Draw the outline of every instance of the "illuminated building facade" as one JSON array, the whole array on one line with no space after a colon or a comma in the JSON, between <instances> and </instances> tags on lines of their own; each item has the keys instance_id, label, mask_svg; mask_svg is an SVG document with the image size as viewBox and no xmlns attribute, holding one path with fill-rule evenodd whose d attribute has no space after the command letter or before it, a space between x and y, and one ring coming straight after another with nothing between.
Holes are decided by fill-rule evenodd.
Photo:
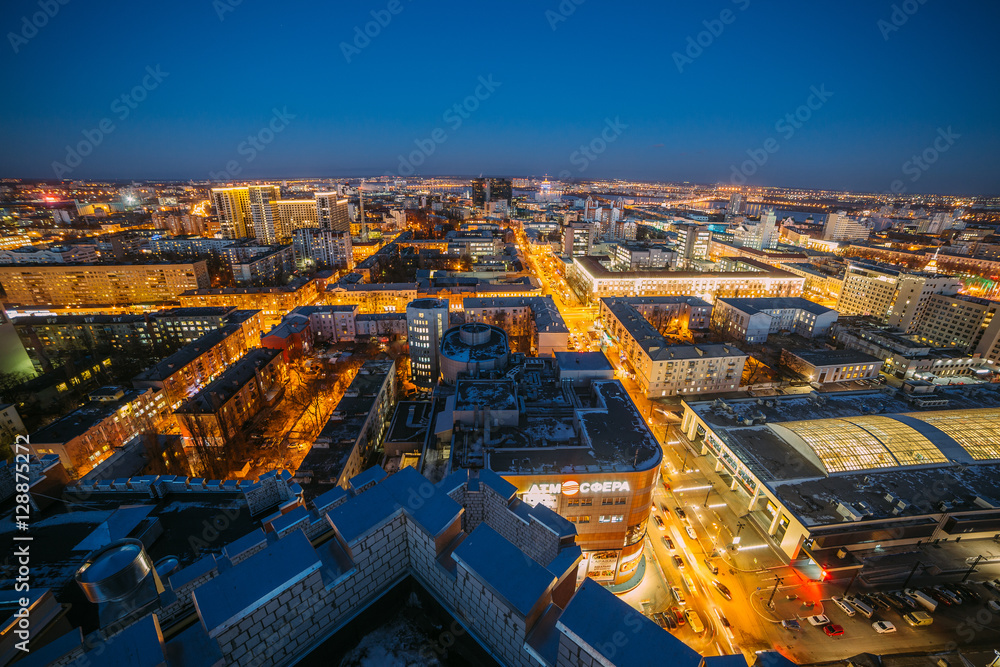
<instances>
[{"instance_id":1,"label":"illuminated building facade","mask_svg":"<svg viewBox=\"0 0 1000 667\"><path fill-rule=\"evenodd\" d=\"M178 264L71 264L0 266L0 282L6 292L8 302L26 306L73 305L132 305L141 303L175 301L184 291L209 287L210 279L205 260Z\"/></svg>"}]
</instances>

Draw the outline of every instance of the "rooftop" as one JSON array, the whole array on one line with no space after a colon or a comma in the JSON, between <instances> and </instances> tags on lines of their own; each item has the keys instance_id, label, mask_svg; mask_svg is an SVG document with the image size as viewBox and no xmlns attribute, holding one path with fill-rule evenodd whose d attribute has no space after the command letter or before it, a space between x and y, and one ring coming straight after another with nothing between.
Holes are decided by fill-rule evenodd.
<instances>
[{"instance_id":1,"label":"rooftop","mask_svg":"<svg viewBox=\"0 0 1000 667\"><path fill-rule=\"evenodd\" d=\"M877 363L880 367L883 361L877 357L858 351L849 349L837 350L789 349L782 350L814 366L842 365L847 364L868 364Z\"/></svg>"},{"instance_id":2,"label":"rooftop","mask_svg":"<svg viewBox=\"0 0 1000 667\"><path fill-rule=\"evenodd\" d=\"M32 445L53 444L60 444L68 442L85 433L94 426L114 414L120 409L147 391L149 389L136 389L126 392L122 398L116 401L93 401L38 430L29 437Z\"/></svg>"},{"instance_id":3,"label":"rooftop","mask_svg":"<svg viewBox=\"0 0 1000 667\"><path fill-rule=\"evenodd\" d=\"M613 371L613 367L607 357L603 352L579 352L557 351L554 353L559 371Z\"/></svg>"},{"instance_id":4,"label":"rooftop","mask_svg":"<svg viewBox=\"0 0 1000 667\"><path fill-rule=\"evenodd\" d=\"M446 331L441 340L440 349L442 355L456 361L469 363L497 359L509 353L509 345L506 332L497 327L477 323L455 327ZM477 332L485 328L489 328L489 336L484 342L477 344L470 344L462 341L462 333L472 331L469 327L474 327Z\"/></svg>"},{"instance_id":5,"label":"rooftop","mask_svg":"<svg viewBox=\"0 0 1000 667\"><path fill-rule=\"evenodd\" d=\"M456 382L455 407L456 411L467 411L484 408L492 410L517 410L517 393L516 386L513 380L475 380L461 379Z\"/></svg>"},{"instance_id":6,"label":"rooftop","mask_svg":"<svg viewBox=\"0 0 1000 667\"><path fill-rule=\"evenodd\" d=\"M718 302L723 302L737 309L750 314L771 310L803 310L818 315L836 311L804 298L798 297L774 297L770 298L719 298Z\"/></svg>"},{"instance_id":7,"label":"rooftop","mask_svg":"<svg viewBox=\"0 0 1000 667\"><path fill-rule=\"evenodd\" d=\"M261 368L266 366L283 353L279 348L256 348L251 350L229 367L217 378L184 403L176 412L180 414L213 414L242 388L254 379Z\"/></svg>"},{"instance_id":8,"label":"rooftop","mask_svg":"<svg viewBox=\"0 0 1000 667\"><path fill-rule=\"evenodd\" d=\"M159 362L152 367L136 375L134 381L163 381L230 337L240 332L240 326L236 324L230 324L205 334Z\"/></svg>"}]
</instances>

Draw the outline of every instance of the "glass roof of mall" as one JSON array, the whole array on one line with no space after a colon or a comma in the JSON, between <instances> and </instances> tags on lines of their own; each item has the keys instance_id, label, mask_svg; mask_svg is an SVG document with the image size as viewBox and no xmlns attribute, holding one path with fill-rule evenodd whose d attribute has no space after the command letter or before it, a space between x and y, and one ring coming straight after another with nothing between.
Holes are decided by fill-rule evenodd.
<instances>
[{"instance_id":1,"label":"glass roof of mall","mask_svg":"<svg viewBox=\"0 0 1000 667\"><path fill-rule=\"evenodd\" d=\"M971 462L1000 459L1000 409L958 410L888 415L873 415L831 419L784 422L772 425L779 434L793 436L806 444L829 473L943 463L950 460Z\"/></svg>"}]
</instances>

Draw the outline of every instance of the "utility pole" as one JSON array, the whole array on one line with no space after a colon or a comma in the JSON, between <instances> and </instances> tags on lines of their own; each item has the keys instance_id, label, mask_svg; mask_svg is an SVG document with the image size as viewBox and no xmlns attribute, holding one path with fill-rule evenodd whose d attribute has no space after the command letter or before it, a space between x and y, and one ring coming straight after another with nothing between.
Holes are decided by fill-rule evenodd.
<instances>
[{"instance_id":1,"label":"utility pole","mask_svg":"<svg viewBox=\"0 0 1000 667\"><path fill-rule=\"evenodd\" d=\"M775 578L775 584L773 588L769 599L767 605L768 608L773 608L773 599L777 589L780 583L783 582L783 578L776 575Z\"/></svg>"},{"instance_id":2,"label":"utility pole","mask_svg":"<svg viewBox=\"0 0 1000 667\"><path fill-rule=\"evenodd\" d=\"M976 567L980 561L984 558L982 555L978 555L961 581L962 583L966 582L970 575L974 572Z\"/></svg>"},{"instance_id":3,"label":"utility pole","mask_svg":"<svg viewBox=\"0 0 1000 667\"><path fill-rule=\"evenodd\" d=\"M922 567L922 563L919 561L917 561L911 571L902 585L901 588L905 589L907 585L910 581L912 577L915 573L918 567Z\"/></svg>"},{"instance_id":4,"label":"utility pole","mask_svg":"<svg viewBox=\"0 0 1000 667\"><path fill-rule=\"evenodd\" d=\"M845 589L844 594L846 596L855 582L860 573L863 568L863 566L857 569L849 583Z\"/></svg>"}]
</instances>

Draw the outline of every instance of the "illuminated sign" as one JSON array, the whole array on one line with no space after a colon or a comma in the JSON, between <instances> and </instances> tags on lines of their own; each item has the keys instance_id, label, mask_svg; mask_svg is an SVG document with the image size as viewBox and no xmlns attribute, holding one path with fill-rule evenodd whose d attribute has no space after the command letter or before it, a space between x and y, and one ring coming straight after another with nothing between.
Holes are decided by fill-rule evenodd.
<instances>
[{"instance_id":1,"label":"illuminated sign","mask_svg":"<svg viewBox=\"0 0 1000 667\"><path fill-rule=\"evenodd\" d=\"M527 494L561 494L571 496L579 494L596 493L631 492L629 481L584 482L569 481L562 483L532 484Z\"/></svg>"}]
</instances>

